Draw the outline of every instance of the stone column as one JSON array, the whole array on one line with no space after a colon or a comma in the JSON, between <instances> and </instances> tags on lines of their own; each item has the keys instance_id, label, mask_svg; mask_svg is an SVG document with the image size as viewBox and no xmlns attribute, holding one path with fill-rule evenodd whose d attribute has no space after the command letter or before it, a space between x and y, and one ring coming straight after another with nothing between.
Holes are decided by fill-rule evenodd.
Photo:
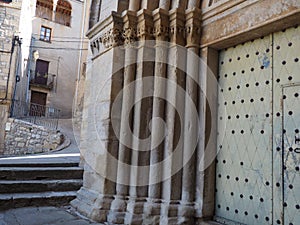
<instances>
[{"instance_id":1,"label":"stone column","mask_svg":"<svg viewBox=\"0 0 300 225\"><path fill-rule=\"evenodd\" d=\"M162 82L162 78L166 78L167 68L167 49L168 47L166 43L168 39L168 24L169 26L168 12L161 9L158 9L153 12L154 26L154 35L156 40L155 51L155 60L154 85L153 111L152 118L151 146L150 167L149 184L148 197L148 201L147 207L145 207L145 215L160 215L160 205L161 191L162 167L157 165L161 162L163 154L164 147L164 143L165 129L163 120L165 119L165 101L166 82Z\"/></svg>"},{"instance_id":2,"label":"stone column","mask_svg":"<svg viewBox=\"0 0 300 225\"><path fill-rule=\"evenodd\" d=\"M150 151L150 131L149 126L152 115L152 98L145 98L141 100L141 98L144 94L148 94L152 96L153 82L145 82L144 78L152 77L154 72L153 68L154 54L154 47L146 41L152 39L153 20L151 11L150 11L144 9L139 11L137 15L138 17L137 32L139 40L139 44L137 52L137 67L136 74L135 93L134 118L133 117L134 124L133 129L135 137L133 140L133 148L131 160L132 167L130 181L130 197L127 208L127 214L125 219L125 223L134 224L142 221L142 215L148 192L149 171L146 167L149 166L150 158L149 149Z\"/></svg>"},{"instance_id":3,"label":"stone column","mask_svg":"<svg viewBox=\"0 0 300 225\"><path fill-rule=\"evenodd\" d=\"M130 0L129 3L129 10L132 11L138 11L140 8L141 4L141 0Z\"/></svg>"},{"instance_id":4,"label":"stone column","mask_svg":"<svg viewBox=\"0 0 300 225\"><path fill-rule=\"evenodd\" d=\"M200 67L200 83L201 87L199 108L200 124L200 132L199 134L200 138L197 153L196 183L195 200L195 218L212 218L214 214L215 200L215 189L215 159L217 152L217 125L218 103L218 84L216 76L218 73L218 50L206 47L202 49L200 54L203 61Z\"/></svg>"},{"instance_id":5,"label":"stone column","mask_svg":"<svg viewBox=\"0 0 300 225\"><path fill-rule=\"evenodd\" d=\"M126 212L127 203L126 198L129 194L130 171L131 157L131 152L130 145L132 142L132 137L130 132L132 129L132 118L131 111L134 104L134 91L132 82L134 81L136 72L136 61L137 57L136 44L137 39L136 28L136 13L131 11L127 11L123 18L124 25L123 30L123 34L125 41L124 45L125 49L124 81L123 87L120 131L120 137L118 159L117 181L116 188L116 194L115 199L112 203L111 209L110 213L108 217L108 222L113 223L123 224Z\"/></svg>"},{"instance_id":6,"label":"stone column","mask_svg":"<svg viewBox=\"0 0 300 225\"><path fill-rule=\"evenodd\" d=\"M154 10L158 8L159 4L159 0L142 0L141 5L141 9L145 9L153 11Z\"/></svg>"},{"instance_id":7,"label":"stone column","mask_svg":"<svg viewBox=\"0 0 300 225\"><path fill-rule=\"evenodd\" d=\"M179 90L180 86L184 91L185 87L185 75L183 69L181 70L178 68L185 68L186 61L184 60L186 56L184 49L185 41L184 35L185 25L185 18L184 11L179 9L174 9L169 12L170 30L169 34L170 36L170 45L168 53L168 72L167 76L168 82L166 94L167 99L173 99L175 106L167 104L165 108L166 112L166 120L167 132L164 153L163 152L164 158L169 157L171 162L170 167L163 167L163 173L164 177L168 177L168 179L163 181L162 188L162 198L166 203L162 204L161 217L161 225L177 223L177 212L179 201L181 198L181 177L182 173L180 169L182 165L182 157L177 157L174 155L174 151L177 147L180 153L183 146L183 124L180 123L180 119L177 113L181 110L184 111L184 96L180 95ZM178 84L175 88L171 83ZM184 113L178 113L181 114L184 116Z\"/></svg>"},{"instance_id":8,"label":"stone column","mask_svg":"<svg viewBox=\"0 0 300 225\"><path fill-rule=\"evenodd\" d=\"M200 4L200 0L188 0L188 8L187 6L188 9L199 8Z\"/></svg>"},{"instance_id":9,"label":"stone column","mask_svg":"<svg viewBox=\"0 0 300 225\"><path fill-rule=\"evenodd\" d=\"M172 9L174 9L178 8L182 10L186 10L187 5L187 1L189 0L173 0L172 3Z\"/></svg>"},{"instance_id":10,"label":"stone column","mask_svg":"<svg viewBox=\"0 0 300 225\"><path fill-rule=\"evenodd\" d=\"M111 203L114 198L116 185L114 179L117 173L117 165L114 159L118 157L118 140L113 132L119 133L118 126L114 131L112 128L112 122L114 119L119 120L121 116L119 112L111 116L111 110L115 99L121 88L123 73L120 69L124 65L123 52L115 46L122 44L122 37L123 19L117 14L112 12L112 15L104 21L95 25L87 34L91 41L91 47L93 52L92 59L92 70L87 73L86 82L86 88L81 136L82 140L80 146L81 155L84 160L84 167L83 186L77 194L77 198L71 203L74 208L84 215L96 221L102 222L106 222Z\"/></svg>"},{"instance_id":11,"label":"stone column","mask_svg":"<svg viewBox=\"0 0 300 225\"><path fill-rule=\"evenodd\" d=\"M195 57L199 55L199 48L200 36L201 22L200 17L202 12L198 9L194 9L186 12L186 31L187 65L186 74L187 72L186 83L185 120L184 131L184 147L183 160L185 164L183 168L182 185L181 209L178 216L185 218L186 222L192 223L193 221L194 212L195 184L195 177L196 147L198 140L199 125L197 120L198 116L197 111L192 111L195 106L197 110L198 100L198 90L197 82L199 78L199 57Z\"/></svg>"},{"instance_id":12,"label":"stone column","mask_svg":"<svg viewBox=\"0 0 300 225\"><path fill-rule=\"evenodd\" d=\"M160 0L159 3L159 8L166 10L169 10L170 8L170 6L171 0Z\"/></svg>"}]
</instances>

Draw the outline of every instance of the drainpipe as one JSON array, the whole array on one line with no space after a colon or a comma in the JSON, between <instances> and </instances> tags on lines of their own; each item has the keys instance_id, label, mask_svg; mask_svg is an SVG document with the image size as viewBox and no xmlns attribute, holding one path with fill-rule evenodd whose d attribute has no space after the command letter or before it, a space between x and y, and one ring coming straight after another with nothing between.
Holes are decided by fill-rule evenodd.
<instances>
[{"instance_id":1,"label":"drainpipe","mask_svg":"<svg viewBox=\"0 0 300 225\"><path fill-rule=\"evenodd\" d=\"M73 113L75 113L76 109L76 107L78 97L78 92L79 84L81 73L82 65L81 61L83 53L82 51L83 45L85 28L86 20L86 10L87 2L84 3L83 12L83 22L81 30L80 39L81 40L80 43L79 50L80 48L78 63L79 68L78 69L77 78L76 91L75 89L74 104L76 104L72 107L75 107L73 110ZM72 117L74 116L73 114Z\"/></svg>"},{"instance_id":2,"label":"drainpipe","mask_svg":"<svg viewBox=\"0 0 300 225\"><path fill-rule=\"evenodd\" d=\"M16 37L18 36L14 36L12 40L12 41L11 51L10 52L6 52L12 54L10 55L9 66L8 75L6 85L6 89L5 96L4 98L0 98L1 101L3 101L7 100L8 94L9 81L10 79L11 69L13 56L15 45Z\"/></svg>"},{"instance_id":3,"label":"drainpipe","mask_svg":"<svg viewBox=\"0 0 300 225\"><path fill-rule=\"evenodd\" d=\"M29 60L27 66L27 73L26 71L27 78L26 93L26 102L28 105L29 101L29 89L31 74L31 65L33 58L32 60L33 54L33 49L32 51L33 42L34 38L32 36L31 41L29 52L29 56L28 58Z\"/></svg>"},{"instance_id":4,"label":"drainpipe","mask_svg":"<svg viewBox=\"0 0 300 225\"><path fill-rule=\"evenodd\" d=\"M20 36L15 36L15 42L16 40L18 44L17 61L16 65L16 70L15 74L16 74L15 78L15 82L13 95L11 107L10 116L11 117L13 116L14 106L15 97L17 88L17 83L20 82L20 77L19 73L20 69L20 55L22 40L22 39L18 37Z\"/></svg>"},{"instance_id":5,"label":"drainpipe","mask_svg":"<svg viewBox=\"0 0 300 225\"><path fill-rule=\"evenodd\" d=\"M55 89L55 93L57 93L58 78L59 73L59 69L60 61L62 57L60 55L57 60L57 72L56 76Z\"/></svg>"}]
</instances>

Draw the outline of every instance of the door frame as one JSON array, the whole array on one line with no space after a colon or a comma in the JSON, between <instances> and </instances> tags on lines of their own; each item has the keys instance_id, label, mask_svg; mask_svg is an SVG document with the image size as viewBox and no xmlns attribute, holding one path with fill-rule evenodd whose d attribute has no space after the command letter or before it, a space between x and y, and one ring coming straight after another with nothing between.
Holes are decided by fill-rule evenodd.
<instances>
[{"instance_id":1,"label":"door frame","mask_svg":"<svg viewBox=\"0 0 300 225\"><path fill-rule=\"evenodd\" d=\"M218 110L217 106L218 98L218 89L215 84L214 80L217 78L219 69L219 50L225 49L240 44L244 43L252 39L256 39L264 35L268 35L295 26L299 22L293 21L289 24L278 21L274 21L273 23L261 25L261 27L254 28L258 31L252 33L248 31L242 32L233 37L228 37L228 41L223 39L210 44L204 44L200 49L200 56L209 69L202 71L200 78L201 90L199 104L199 109L200 127L205 128L200 130L200 136L205 137L200 139L198 147L198 151L209 152L205 154L216 153L217 147L216 141L217 139L217 132ZM214 216L215 202L215 191L215 181L216 177L215 172L215 161L208 166L203 173L197 173L198 179L203 181L203 191L202 195L203 199L203 204L201 214L202 218L197 221L201 225L203 220L213 220ZM283 222L282 207L277 207L283 204L282 191L282 163L280 159L279 165L273 164L273 185L277 183L278 177L281 181L278 188L273 191L273 198L275 195L280 196L276 199L273 199L273 221L275 224L279 217ZM213 106L208 104L208 102L217 102ZM279 157L277 156L273 156L273 160L275 160ZM274 175L274 168L278 170ZM281 124L279 128L280 130L283 123L278 123ZM215 75L212 78L211 72ZM273 113L275 109L273 104ZM273 120L273 126L276 121ZM275 142L273 139L273 146ZM273 133L275 128L273 127ZM215 144L212 140L215 140Z\"/></svg>"}]
</instances>

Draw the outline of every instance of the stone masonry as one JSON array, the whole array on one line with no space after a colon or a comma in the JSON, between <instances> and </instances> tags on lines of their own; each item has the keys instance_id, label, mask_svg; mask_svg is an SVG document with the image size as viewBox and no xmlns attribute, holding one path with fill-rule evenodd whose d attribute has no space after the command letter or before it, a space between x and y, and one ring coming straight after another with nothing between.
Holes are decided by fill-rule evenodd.
<instances>
[{"instance_id":1,"label":"stone masonry","mask_svg":"<svg viewBox=\"0 0 300 225\"><path fill-rule=\"evenodd\" d=\"M206 224L205 220L212 220L215 215L215 157L217 153L218 84L216 80L219 64L219 50L228 48L298 24L300 20L300 0L267 0L261 1L231 0L122 0L118 1L104 0L93 0L91 6L90 29L87 34L90 40L91 60L86 77L84 106L80 146L81 156L85 163L84 182L75 200L70 204L85 216L97 221L110 224L141 224L181 225ZM274 214L278 224L282 224L278 216Z\"/></svg>"},{"instance_id":2,"label":"stone masonry","mask_svg":"<svg viewBox=\"0 0 300 225\"><path fill-rule=\"evenodd\" d=\"M56 149L64 140L63 134L56 130L51 130L41 126L36 125L15 119L9 119L6 125L5 142L5 146L4 155L19 155L39 153L51 151Z\"/></svg>"},{"instance_id":3,"label":"stone masonry","mask_svg":"<svg viewBox=\"0 0 300 225\"><path fill-rule=\"evenodd\" d=\"M8 101L12 98L13 88L15 80L13 75L15 74L16 55L16 51L13 53L11 52L13 39L15 35L18 35L22 0L14 0L9 4L0 2L0 116L1 120L0 125L0 129L4 131L5 126L9 113L9 108L10 102ZM5 143L4 138L4 132L0 132L0 155L2 155L4 150Z\"/></svg>"},{"instance_id":4,"label":"stone masonry","mask_svg":"<svg viewBox=\"0 0 300 225\"><path fill-rule=\"evenodd\" d=\"M0 58L0 93L1 93L0 97L2 97L3 91L5 91L7 87L6 87L9 71L8 72L10 65L9 65L11 54L11 50L12 42L14 35L18 35L17 34L19 27L20 7L21 1L14 1L13 3L8 6L7 4L1 3L0 6L0 53L1 51Z\"/></svg>"}]
</instances>

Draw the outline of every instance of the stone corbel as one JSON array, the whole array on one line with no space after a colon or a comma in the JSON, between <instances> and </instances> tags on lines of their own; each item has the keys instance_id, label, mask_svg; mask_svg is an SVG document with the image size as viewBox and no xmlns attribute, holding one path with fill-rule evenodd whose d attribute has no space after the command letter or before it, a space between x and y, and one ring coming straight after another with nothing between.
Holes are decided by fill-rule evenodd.
<instances>
[{"instance_id":1,"label":"stone corbel","mask_svg":"<svg viewBox=\"0 0 300 225\"><path fill-rule=\"evenodd\" d=\"M170 42L175 44L184 45L185 45L184 35L185 29L185 16L184 12L180 9L174 9L169 12L170 28L169 27Z\"/></svg>"},{"instance_id":2,"label":"stone corbel","mask_svg":"<svg viewBox=\"0 0 300 225\"><path fill-rule=\"evenodd\" d=\"M90 45L92 53L94 57L102 53L104 49L111 48L117 46L122 45L124 40L122 35L123 31L123 22L122 17L118 14L114 12L112 12L111 16L105 20L100 22L99 22L87 32L87 35L90 39Z\"/></svg>"},{"instance_id":3,"label":"stone corbel","mask_svg":"<svg viewBox=\"0 0 300 225\"><path fill-rule=\"evenodd\" d=\"M99 54L100 48L101 39L100 41L101 38L99 37L97 37L93 39L90 41L90 47L93 55L96 55L98 52Z\"/></svg>"},{"instance_id":4,"label":"stone corbel","mask_svg":"<svg viewBox=\"0 0 300 225\"><path fill-rule=\"evenodd\" d=\"M122 29L118 28L113 28L111 29L103 35L101 36L100 41L104 46L106 48L110 48L118 46L123 44L123 42Z\"/></svg>"},{"instance_id":5,"label":"stone corbel","mask_svg":"<svg viewBox=\"0 0 300 225\"><path fill-rule=\"evenodd\" d=\"M169 16L167 11L162 9L158 9L153 12L153 16L154 26L153 35L155 36L156 40L166 41L169 36Z\"/></svg>"},{"instance_id":6,"label":"stone corbel","mask_svg":"<svg viewBox=\"0 0 300 225\"><path fill-rule=\"evenodd\" d=\"M195 9L189 10L186 13L185 36L186 34L186 46L187 48L194 47L199 48L200 44L201 26L201 10L197 8L193 8Z\"/></svg>"}]
</instances>

